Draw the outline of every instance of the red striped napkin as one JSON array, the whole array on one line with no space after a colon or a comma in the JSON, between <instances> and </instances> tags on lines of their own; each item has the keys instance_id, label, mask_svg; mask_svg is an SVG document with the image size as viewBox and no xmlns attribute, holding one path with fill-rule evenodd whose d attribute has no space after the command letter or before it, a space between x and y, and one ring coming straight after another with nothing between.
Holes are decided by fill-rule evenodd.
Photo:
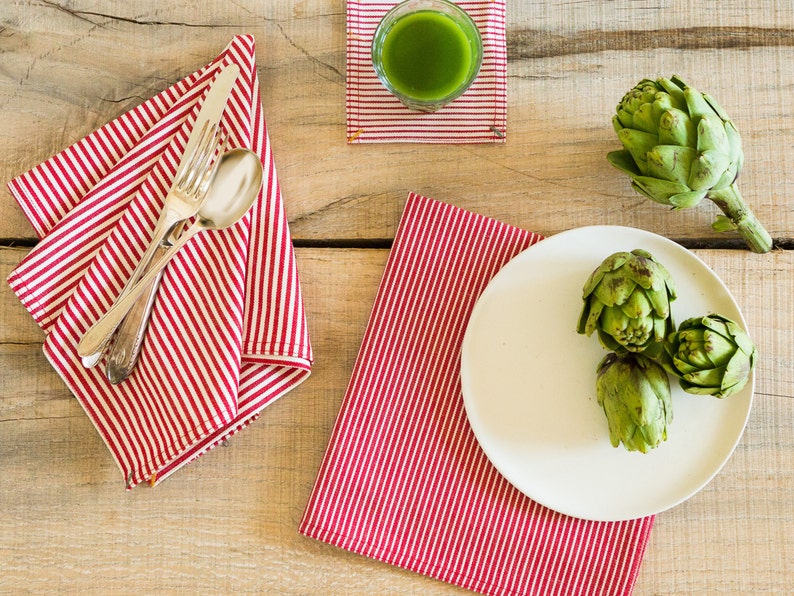
<instances>
[{"instance_id":1,"label":"red striped napkin","mask_svg":"<svg viewBox=\"0 0 794 596\"><path fill-rule=\"evenodd\" d=\"M505 26L506 0L456 0L457 4L468 12L479 28L484 46L482 67L476 80L462 96L435 113L425 113L409 110L384 88L374 70L371 58L371 43L378 23L388 10L397 4L397 0L347 0L347 68L346 87L347 136L349 143L405 142L422 143L503 143L506 139L506 74L507 60Z\"/></svg>"},{"instance_id":2,"label":"red striped napkin","mask_svg":"<svg viewBox=\"0 0 794 596\"><path fill-rule=\"evenodd\" d=\"M461 345L471 310L490 279L514 256L542 238L537 235L416 195L410 195L391 251L348 388L299 530L305 535L466 588L489 594L557 594L561 595L628 594L633 589L654 518L605 523L571 518L533 502L508 483L487 460L467 422L459 379Z\"/></svg>"},{"instance_id":3,"label":"red striped napkin","mask_svg":"<svg viewBox=\"0 0 794 596\"><path fill-rule=\"evenodd\" d=\"M121 470L129 488L145 480L153 484L232 435L256 417L263 408L307 378L313 361L294 256L259 96L254 38L238 35L213 62L9 183L9 187L42 240L9 276L10 286L46 333L44 352L93 421ZM126 381L114 387L105 380L103 364L87 371L76 354L77 341L114 301L145 249L197 113L212 81L224 66L234 63L241 69L221 122L229 134L230 147L251 147L260 157L266 171L262 194L246 217L228 230L207 232L194 238L170 264L163 279L138 366Z\"/></svg>"}]
</instances>

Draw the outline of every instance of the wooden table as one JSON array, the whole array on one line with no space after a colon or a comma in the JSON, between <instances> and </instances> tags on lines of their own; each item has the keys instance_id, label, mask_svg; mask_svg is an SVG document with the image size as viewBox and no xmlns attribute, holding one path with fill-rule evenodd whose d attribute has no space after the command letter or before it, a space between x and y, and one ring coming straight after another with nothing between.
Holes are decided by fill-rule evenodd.
<instances>
[{"instance_id":1,"label":"wooden table","mask_svg":"<svg viewBox=\"0 0 794 596\"><path fill-rule=\"evenodd\" d=\"M794 8L787 2L723 0L703 2L510 0L508 11L508 142L504 145L346 145L344 85L345 4L343 0L249 0L197 2L24 0L0 5L0 150L0 260L3 279L37 242L34 234L4 183L210 61L237 32L255 34L263 102L295 245L316 358L313 376L223 448L217 448L154 489L125 490L117 468L83 411L40 352L43 335L4 283L0 293L0 593L83 593L454 594L467 592L300 536L297 528L346 385L407 192L414 191L547 235L587 224L616 224L643 228L671 238L694 250L725 281L744 311L760 353L754 406L746 431L733 457L714 480L692 499L658 516L637 584L636 594L791 592L794 585L794 237L794 117ZM766 255L750 254L734 239L709 229L717 210L710 204L678 213L640 198L603 157L618 144L609 119L622 94L642 77L678 74L718 98L742 131L747 160L740 182L745 196L776 241L777 249Z\"/></svg>"}]
</instances>

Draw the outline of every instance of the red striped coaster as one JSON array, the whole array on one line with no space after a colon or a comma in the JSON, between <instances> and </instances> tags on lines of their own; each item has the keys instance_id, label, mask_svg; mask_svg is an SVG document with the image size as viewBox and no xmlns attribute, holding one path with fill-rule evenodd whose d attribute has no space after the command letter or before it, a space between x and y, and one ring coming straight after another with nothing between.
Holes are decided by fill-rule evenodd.
<instances>
[{"instance_id":1,"label":"red striped coaster","mask_svg":"<svg viewBox=\"0 0 794 596\"><path fill-rule=\"evenodd\" d=\"M10 286L46 333L44 351L94 423L119 466L129 487L143 481L156 483L248 424L268 405L308 377L313 360L293 251L260 100L253 36L237 36L215 61L8 184L42 240L9 276ZM227 230L206 232L193 239L172 262L165 273L138 366L127 381L113 387L104 377L103 366L84 370L75 350L78 341L118 295L146 247L191 128L210 85L223 66L234 63L241 69L222 119L232 147L250 147L260 156L266 172L263 192L245 219Z\"/></svg>"},{"instance_id":2,"label":"red striped coaster","mask_svg":"<svg viewBox=\"0 0 794 596\"><path fill-rule=\"evenodd\" d=\"M436 113L423 113L407 109L383 87L374 70L371 59L371 45L375 30L380 20L388 10L396 4L398 0L347 0L347 64L346 91L347 137L349 143L405 142L416 143L503 143L506 139L506 77L507 59L505 29L506 0L456 0L457 4L468 12L479 28L484 44L483 63L478 77L466 93Z\"/></svg>"},{"instance_id":3,"label":"red striped coaster","mask_svg":"<svg viewBox=\"0 0 794 596\"><path fill-rule=\"evenodd\" d=\"M352 551L487 594L527 594L560 595L629 594L634 586L654 517L622 522L591 522L562 515L532 501L508 483L489 462L477 442L467 420L459 381L461 345L471 310L490 279L515 255L540 240L539 236L463 210L411 194L396 235L348 388L300 527L301 533Z\"/></svg>"}]
</instances>

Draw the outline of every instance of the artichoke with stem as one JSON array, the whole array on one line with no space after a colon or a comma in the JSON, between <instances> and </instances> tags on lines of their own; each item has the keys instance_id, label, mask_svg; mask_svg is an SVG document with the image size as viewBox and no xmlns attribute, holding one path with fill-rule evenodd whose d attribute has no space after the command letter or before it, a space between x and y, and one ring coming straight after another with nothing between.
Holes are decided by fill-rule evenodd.
<instances>
[{"instance_id":1,"label":"artichoke with stem","mask_svg":"<svg viewBox=\"0 0 794 596\"><path fill-rule=\"evenodd\" d=\"M636 249L630 252L617 252L606 258L590 275L583 288L583 305L576 332L589 336L596 330L602 345L607 349L619 353L648 351L652 353L661 348L661 343L674 329L670 304L676 297L676 290L670 273L649 253L641 249Z\"/></svg>"},{"instance_id":2,"label":"artichoke with stem","mask_svg":"<svg viewBox=\"0 0 794 596\"><path fill-rule=\"evenodd\" d=\"M596 385L597 400L606 415L611 445L615 447L622 443L627 450L645 453L655 448L667 439L667 430L672 421L673 414L670 387L667 373L661 365L641 354L629 353L622 355L610 353L600 363L597 368Z\"/></svg>"},{"instance_id":3,"label":"artichoke with stem","mask_svg":"<svg viewBox=\"0 0 794 596\"><path fill-rule=\"evenodd\" d=\"M661 360L665 368L678 379L683 390L689 393L710 395L722 398L738 393L746 384L756 361L756 348L745 330L731 319L717 314L710 314L706 316L690 318L682 322L677 331L669 336L665 344Z\"/></svg>"},{"instance_id":4,"label":"artichoke with stem","mask_svg":"<svg viewBox=\"0 0 794 596\"><path fill-rule=\"evenodd\" d=\"M764 253L772 249L772 238L744 201L736 182L744 160L740 135L725 111L712 97L689 86L678 76L670 78L643 79L622 98L612 122L624 149L609 153L606 158L614 166L630 176L634 190L656 202L680 209L694 206L707 198L714 202L723 213L712 226L717 231L736 230L753 252Z\"/></svg>"}]
</instances>

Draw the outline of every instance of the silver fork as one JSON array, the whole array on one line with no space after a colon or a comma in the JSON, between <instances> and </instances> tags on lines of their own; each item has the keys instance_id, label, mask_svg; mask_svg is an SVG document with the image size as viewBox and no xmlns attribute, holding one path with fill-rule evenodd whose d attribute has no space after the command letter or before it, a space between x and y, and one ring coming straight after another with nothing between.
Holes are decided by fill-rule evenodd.
<instances>
[{"instance_id":1,"label":"silver fork","mask_svg":"<svg viewBox=\"0 0 794 596\"><path fill-rule=\"evenodd\" d=\"M182 231L185 221L196 214L214 176L227 143L227 135L218 125L210 126L210 122L205 122L197 143L177 172L154 230L152 240L117 300L120 300L145 272L162 245L168 246L171 240L176 239ZM131 319L129 326L132 330L142 329L141 334L145 333L149 313L154 302L154 295L159 284L154 282L151 289L139 299L143 304L140 309L136 308L136 318ZM96 365L110 345L110 336L100 345L86 345L82 339L78 346L78 353L81 357L83 364L87 369ZM133 331L134 338L138 331Z\"/></svg>"}]
</instances>

